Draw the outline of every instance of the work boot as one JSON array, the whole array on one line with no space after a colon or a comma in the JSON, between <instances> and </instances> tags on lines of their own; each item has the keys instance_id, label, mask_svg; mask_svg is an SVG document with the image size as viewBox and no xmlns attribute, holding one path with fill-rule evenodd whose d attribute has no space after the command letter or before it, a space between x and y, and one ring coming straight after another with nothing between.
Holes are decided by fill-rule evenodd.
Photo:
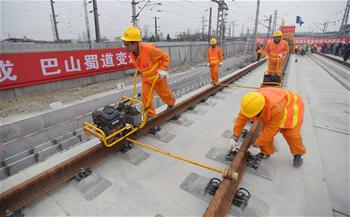
<instances>
[{"instance_id":1,"label":"work boot","mask_svg":"<svg viewBox=\"0 0 350 217\"><path fill-rule=\"evenodd\" d=\"M149 132L150 134L154 135L161 130L161 127L158 125L156 125L150 129Z\"/></svg>"},{"instance_id":2,"label":"work boot","mask_svg":"<svg viewBox=\"0 0 350 217\"><path fill-rule=\"evenodd\" d=\"M303 158L302 160L301 155L294 155L293 164L294 167L296 168L300 167L303 163Z\"/></svg>"},{"instance_id":3,"label":"work boot","mask_svg":"<svg viewBox=\"0 0 350 217\"><path fill-rule=\"evenodd\" d=\"M172 110L174 107L174 105L169 106L168 104L166 111L167 110Z\"/></svg>"},{"instance_id":4,"label":"work boot","mask_svg":"<svg viewBox=\"0 0 350 217\"><path fill-rule=\"evenodd\" d=\"M261 159L266 159L270 157L270 155L267 155L260 152L259 154L255 155L256 158Z\"/></svg>"}]
</instances>

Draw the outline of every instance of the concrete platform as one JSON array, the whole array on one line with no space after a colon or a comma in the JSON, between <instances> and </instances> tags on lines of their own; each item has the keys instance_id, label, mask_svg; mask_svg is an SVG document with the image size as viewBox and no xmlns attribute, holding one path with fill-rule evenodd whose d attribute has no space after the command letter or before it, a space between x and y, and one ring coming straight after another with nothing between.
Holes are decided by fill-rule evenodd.
<instances>
[{"instance_id":1,"label":"concrete platform","mask_svg":"<svg viewBox=\"0 0 350 217\"><path fill-rule=\"evenodd\" d=\"M349 117L350 107L350 92L332 76L311 60L309 56L299 57L299 61L295 69L295 73L297 81L297 87L301 92L304 97L311 112L312 122L316 136L316 140L322 160L322 164L325 172L325 178L330 196L334 216L350 216L350 198L349 200L350 190L349 186L350 180L350 164L349 160L350 154L349 148L350 140L350 121ZM349 71L341 65L323 57L320 57L327 63L324 67L328 67L332 66L338 70L343 70L342 73L349 75Z\"/></svg>"},{"instance_id":2,"label":"concrete platform","mask_svg":"<svg viewBox=\"0 0 350 217\"><path fill-rule=\"evenodd\" d=\"M136 152L125 157L119 152L91 169L93 174L82 182L70 181L52 192L46 197L32 203L23 210L24 214L32 216L105 216L109 215L118 216L198 216L204 213L208 205L207 201L183 187L191 174L204 179L215 177L220 178L220 174L179 161L139 147L135 147ZM304 158L304 165L300 168L296 169L292 167L292 158L285 140L280 136L275 137L279 144L279 151L266 160L275 169L275 176L271 180L247 173L244 175L241 186L249 190L253 199L247 208L247 215L258 216L329 216L333 215L329 188L325 180L324 167L316 134L314 130L312 113L309 101L307 101L302 135L308 151ZM190 112L186 112L181 117L192 123L188 125L170 122L162 126L162 135L169 133L175 135L171 140L164 142L152 136L143 137L140 141L154 146L175 154L219 168L224 168L225 164L210 159L205 156L212 147L229 150L229 139L224 136L227 129L232 129L234 120L239 110L241 96L251 90L242 88L226 88L222 97L212 97L208 99L210 105L199 104ZM238 83L248 85L259 85L267 65L263 65L249 74L240 79ZM296 73L296 65L289 67L288 86L301 94L305 99L309 100L304 89L300 89L300 75ZM36 173L43 164L62 159L62 155L56 155L45 162L29 168L10 178L12 183ZM147 155L139 164L133 163L132 158ZM65 158L70 154L77 150L71 149L65 153ZM245 211L230 214L237 215L244 215ZM10 185L8 179L0 184ZM195 113L197 109L203 113L199 115ZM85 146L94 144L91 140ZM192 182L192 187L197 188Z\"/></svg>"}]
</instances>

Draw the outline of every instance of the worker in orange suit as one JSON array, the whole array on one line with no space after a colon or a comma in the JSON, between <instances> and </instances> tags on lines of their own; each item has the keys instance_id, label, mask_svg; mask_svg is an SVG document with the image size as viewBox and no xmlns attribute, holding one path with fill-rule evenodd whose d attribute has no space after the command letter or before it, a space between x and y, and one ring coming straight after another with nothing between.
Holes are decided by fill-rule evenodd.
<instances>
[{"instance_id":1,"label":"worker in orange suit","mask_svg":"<svg viewBox=\"0 0 350 217\"><path fill-rule=\"evenodd\" d=\"M256 54L256 61L259 61L262 55L263 48L261 44L257 43Z\"/></svg>"},{"instance_id":2,"label":"worker in orange suit","mask_svg":"<svg viewBox=\"0 0 350 217\"><path fill-rule=\"evenodd\" d=\"M282 67L286 57L289 52L289 49L288 42L282 39L283 34L280 30L276 30L273 35L273 40L268 42L265 51L268 56L269 56L268 65L268 69L267 71L269 75L277 75L281 76L282 74Z\"/></svg>"},{"instance_id":3,"label":"worker in orange suit","mask_svg":"<svg viewBox=\"0 0 350 217\"><path fill-rule=\"evenodd\" d=\"M215 85L217 82L218 84L219 76L219 66L223 65L222 64L223 59L223 55L220 47L217 46L217 41L214 37L210 40L210 44L211 46L208 50L208 61L207 66L210 67L210 75L211 83Z\"/></svg>"},{"instance_id":4,"label":"worker in orange suit","mask_svg":"<svg viewBox=\"0 0 350 217\"><path fill-rule=\"evenodd\" d=\"M121 38L125 47L130 53L130 55L132 62L142 77L142 101L145 107L149 101L148 109L148 117L150 118L156 116L156 111L153 105L154 90L156 91L159 97L168 105L168 109L172 109L175 103L176 99L173 93L169 88L167 80L168 74L167 70L170 62L168 54L155 46L156 45L141 42L142 39L140 30L136 27L130 25L124 32ZM151 129L151 133L155 133L159 131L161 127L157 126L155 128ZM155 82L154 87L151 94L149 100L149 95L153 82Z\"/></svg>"},{"instance_id":5,"label":"worker in orange suit","mask_svg":"<svg viewBox=\"0 0 350 217\"><path fill-rule=\"evenodd\" d=\"M250 119L262 121L263 127L259 136L256 141L256 145L260 147L260 153L255 156L261 160L267 158L274 153L274 136L280 131L288 144L291 152L294 156L293 163L293 167L300 167L303 163L302 155L306 152L305 146L303 145L302 138L300 131L302 126L304 113L304 104L302 98L297 94L288 90L276 87L264 87L259 89L255 92L251 92L244 95L241 101L241 108L235 123L233 130L233 136L231 140L232 145L236 144L243 128Z\"/></svg>"}]
</instances>

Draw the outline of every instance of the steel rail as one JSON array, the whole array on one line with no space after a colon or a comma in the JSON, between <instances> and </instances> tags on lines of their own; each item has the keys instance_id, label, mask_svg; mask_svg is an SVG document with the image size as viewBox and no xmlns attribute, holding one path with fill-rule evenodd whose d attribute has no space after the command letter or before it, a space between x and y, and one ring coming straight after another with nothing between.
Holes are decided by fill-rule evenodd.
<instances>
[{"instance_id":1,"label":"steel rail","mask_svg":"<svg viewBox=\"0 0 350 217\"><path fill-rule=\"evenodd\" d=\"M239 175L237 181L229 178L223 178L221 183L213 198L203 216L208 217L227 216L229 210L232 205L232 203L235 193L238 188L244 173L247 163L248 149L255 141L260 132L262 125L260 121L254 123L249 132L246 138L240 147L239 151L232 162L230 169L238 173Z\"/></svg>"},{"instance_id":2,"label":"steel rail","mask_svg":"<svg viewBox=\"0 0 350 217\"><path fill-rule=\"evenodd\" d=\"M89 168L99 163L123 147L123 142L110 148L107 148L102 144L97 145L37 175L19 184L0 194L0 216L5 216L7 212L14 212L29 204L35 200L40 198L72 178L81 171L81 168ZM178 103L172 110L164 111L151 120L141 129L130 137L134 139L145 135L150 131L148 130L156 125L165 123L176 115L186 111L186 110L220 90L226 87L222 86L212 86L195 95L190 97L185 100ZM231 83L250 72L264 63L266 59L254 63L237 71L237 73L229 76L220 82L226 84Z\"/></svg>"},{"instance_id":3,"label":"steel rail","mask_svg":"<svg viewBox=\"0 0 350 217\"><path fill-rule=\"evenodd\" d=\"M331 56L318 52L315 52L319 55L325 57L333 61L343 65L350 68L350 63L346 62Z\"/></svg>"},{"instance_id":4,"label":"steel rail","mask_svg":"<svg viewBox=\"0 0 350 217\"><path fill-rule=\"evenodd\" d=\"M259 135L262 127L262 122L258 121L253 124L246 138L242 144L230 167L231 171L236 172L240 175L237 180L227 178L223 178L223 179L211 202L209 204L207 209L203 215L204 217L208 217L227 216L229 210L232 205L232 203L235 193L238 188L244 173L247 164L248 150L251 145L254 144L256 139ZM288 66L290 55L288 55L282 69L283 73L283 77L282 82L284 82L285 78L285 73Z\"/></svg>"}]
</instances>

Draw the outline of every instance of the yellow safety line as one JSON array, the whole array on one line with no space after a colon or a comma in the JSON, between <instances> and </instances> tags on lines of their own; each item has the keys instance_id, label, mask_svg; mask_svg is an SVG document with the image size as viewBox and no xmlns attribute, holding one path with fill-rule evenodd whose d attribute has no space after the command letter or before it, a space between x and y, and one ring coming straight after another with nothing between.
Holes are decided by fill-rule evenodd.
<instances>
[{"instance_id":1,"label":"yellow safety line","mask_svg":"<svg viewBox=\"0 0 350 217\"><path fill-rule=\"evenodd\" d=\"M241 85L229 84L224 84L218 83L215 85L229 87L235 88L234 87L244 88L253 89L258 89L258 87L245 85Z\"/></svg>"},{"instance_id":2,"label":"yellow safety line","mask_svg":"<svg viewBox=\"0 0 350 217\"><path fill-rule=\"evenodd\" d=\"M184 158L180 156L175 155L163 150L159 149L147 144L142 143L138 141L128 138L126 138L126 140L142 147L147 148L149 149L165 155L173 158L178 159L185 162L190 163L194 165L200 166L200 167L208 169L221 174L225 174L225 171L227 174L227 170L221 170L210 166L202 163L197 162ZM231 177L229 178L236 179L237 181L238 176L238 172L234 172L229 175Z\"/></svg>"},{"instance_id":3,"label":"yellow safety line","mask_svg":"<svg viewBox=\"0 0 350 217\"><path fill-rule=\"evenodd\" d=\"M142 143L138 141L128 138L126 138L126 140L131 142L135 144L143 147L146 148L150 149L159 153L166 155L170 157L184 161L201 167L214 171L218 173L222 173L223 171L221 170L207 165L197 162L184 158L180 156L175 155L163 150L159 149L147 144Z\"/></svg>"}]
</instances>

